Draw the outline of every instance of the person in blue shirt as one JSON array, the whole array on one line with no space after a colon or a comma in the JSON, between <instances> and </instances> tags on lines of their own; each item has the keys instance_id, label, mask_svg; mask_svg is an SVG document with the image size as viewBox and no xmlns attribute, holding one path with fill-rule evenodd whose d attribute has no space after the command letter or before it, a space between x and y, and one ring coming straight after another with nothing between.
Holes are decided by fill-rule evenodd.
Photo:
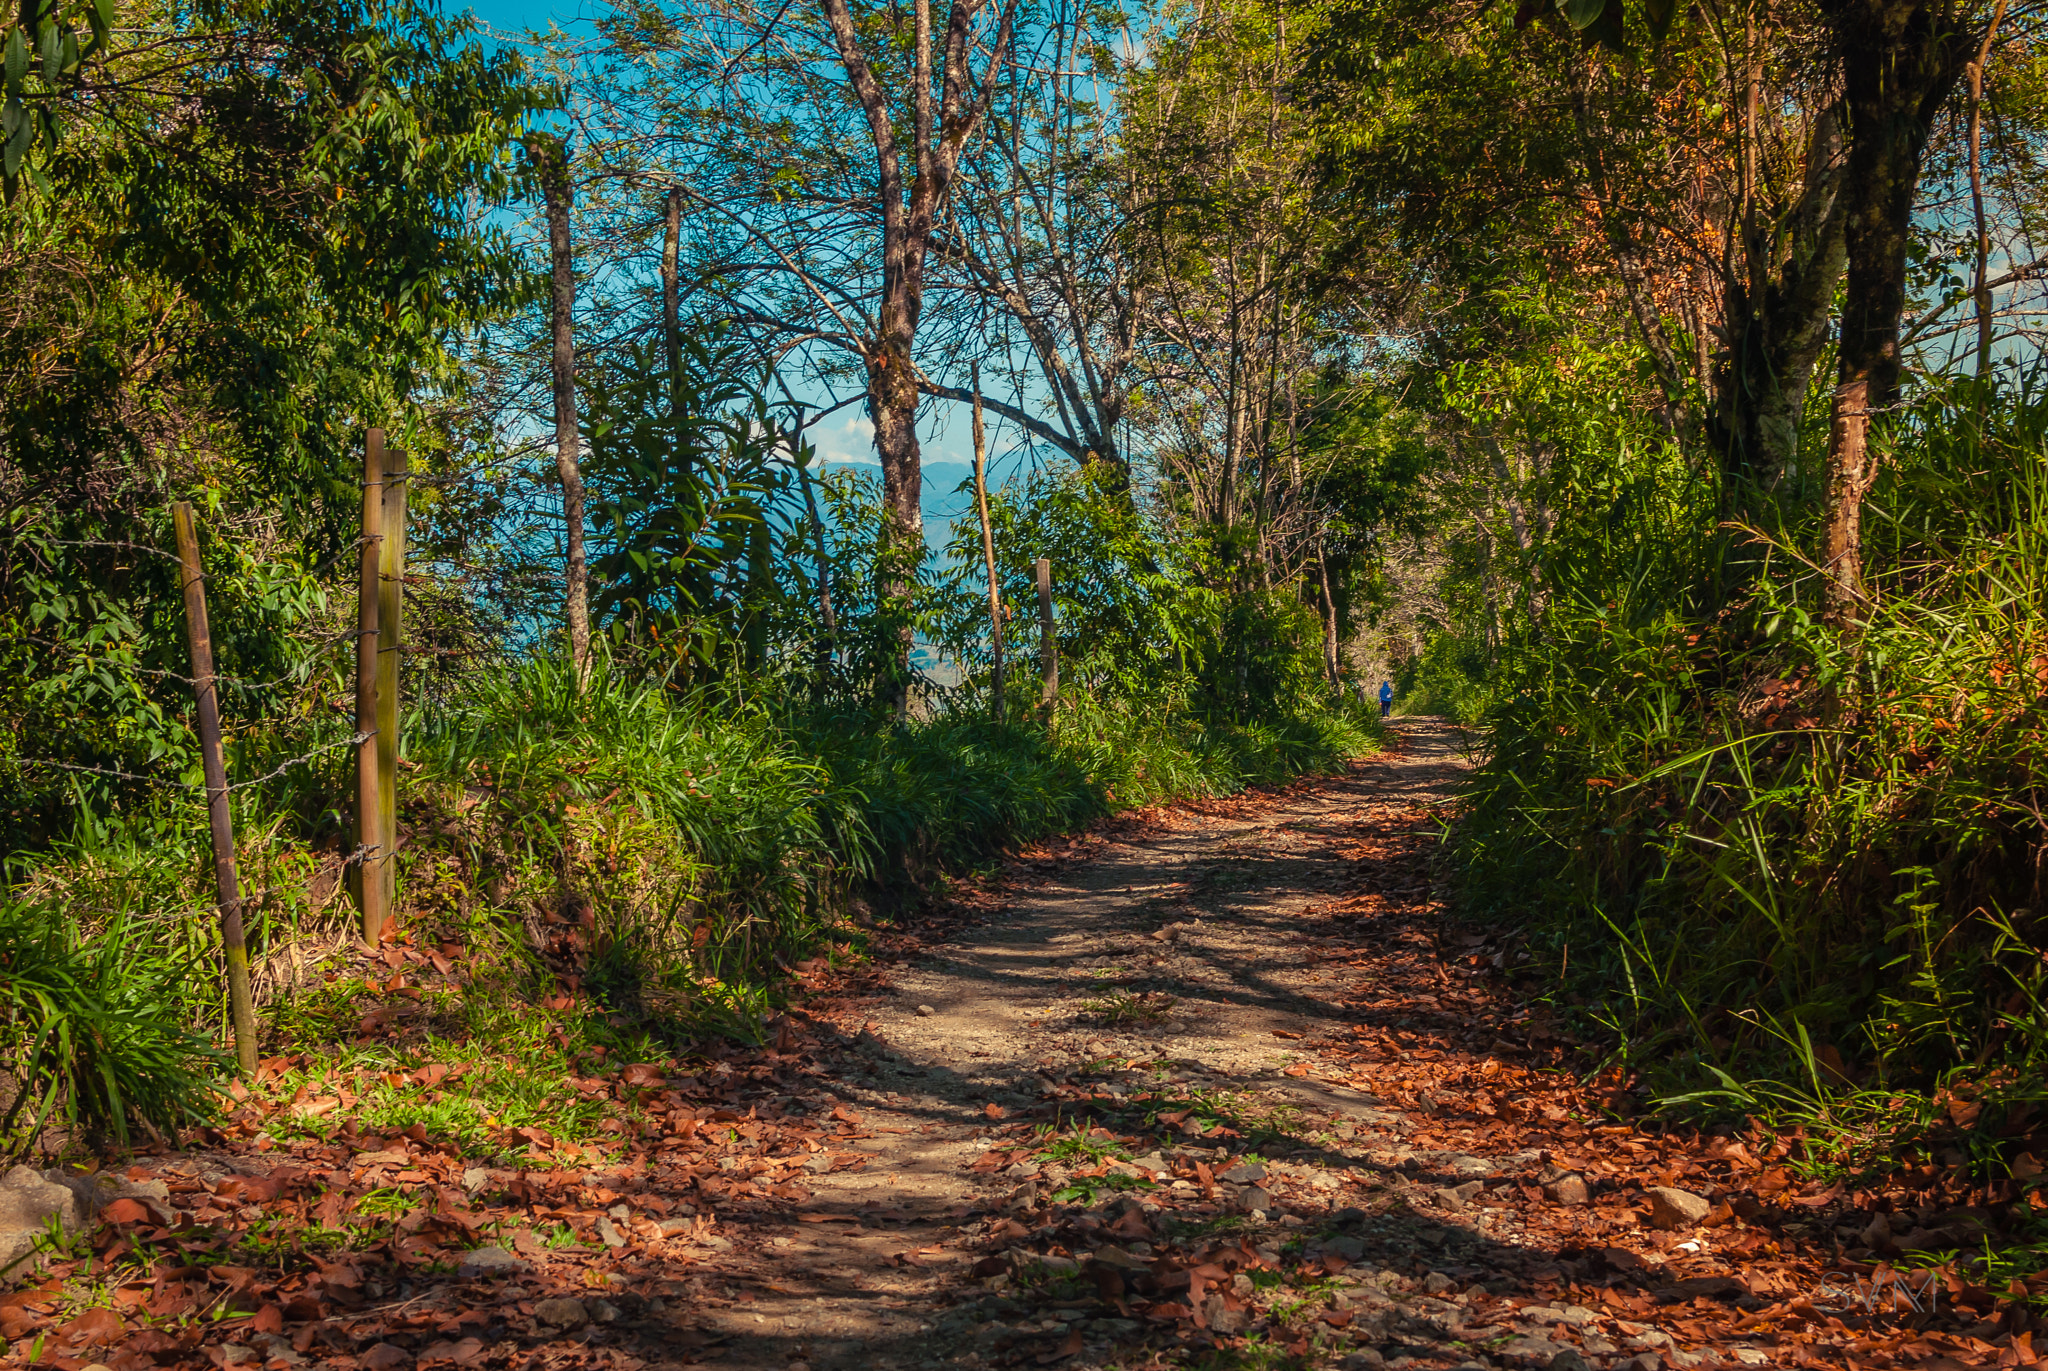
<instances>
[{"instance_id":1,"label":"person in blue shirt","mask_svg":"<svg viewBox=\"0 0 2048 1371\"><path fill-rule=\"evenodd\" d=\"M1383 680L1379 689L1379 697L1381 717L1386 718L1390 715L1392 702L1394 697L1394 689L1389 681Z\"/></svg>"}]
</instances>

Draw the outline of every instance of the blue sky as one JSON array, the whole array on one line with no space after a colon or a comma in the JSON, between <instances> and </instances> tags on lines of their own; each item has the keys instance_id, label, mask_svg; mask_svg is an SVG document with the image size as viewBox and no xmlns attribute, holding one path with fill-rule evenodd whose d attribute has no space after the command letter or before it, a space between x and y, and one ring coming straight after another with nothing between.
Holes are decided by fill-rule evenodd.
<instances>
[{"instance_id":1,"label":"blue sky","mask_svg":"<svg viewBox=\"0 0 2048 1371\"><path fill-rule=\"evenodd\" d=\"M936 401L927 408L919 430L928 482L924 501L928 525L939 524L966 511L968 500L950 495L954 486L972 471L971 421L966 406ZM545 27L551 22L566 29L606 8L600 0L443 0L448 14L469 10L485 25L508 34ZM818 425L808 435L825 461L873 465L872 427L858 406L845 409ZM991 422L990 484L995 487L1022 474L1023 454L1003 441L1004 428Z\"/></svg>"},{"instance_id":2,"label":"blue sky","mask_svg":"<svg viewBox=\"0 0 2048 1371\"><path fill-rule=\"evenodd\" d=\"M551 19L565 25L580 15L594 11L594 7L579 0L482 0L471 4L447 3L447 11L451 13L466 9L472 10L484 23L500 28L541 27Z\"/></svg>"}]
</instances>

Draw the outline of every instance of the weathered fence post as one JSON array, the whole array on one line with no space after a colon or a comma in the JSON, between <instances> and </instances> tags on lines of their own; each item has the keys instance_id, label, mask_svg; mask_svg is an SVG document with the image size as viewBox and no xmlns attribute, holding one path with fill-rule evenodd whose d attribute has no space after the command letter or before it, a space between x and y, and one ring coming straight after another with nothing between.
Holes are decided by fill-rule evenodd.
<instances>
[{"instance_id":1,"label":"weathered fence post","mask_svg":"<svg viewBox=\"0 0 2048 1371\"><path fill-rule=\"evenodd\" d=\"M1042 704L1049 709L1057 702L1059 679L1051 584L1051 564L1048 558L1037 558L1035 569L1040 611L1042 671L1043 675Z\"/></svg>"},{"instance_id":2,"label":"weathered fence post","mask_svg":"<svg viewBox=\"0 0 2048 1371\"><path fill-rule=\"evenodd\" d=\"M409 457L403 449L387 448L383 465L378 595L376 688L379 874L386 918L396 908L397 796L400 732L403 579L405 574Z\"/></svg>"},{"instance_id":3,"label":"weathered fence post","mask_svg":"<svg viewBox=\"0 0 2048 1371\"><path fill-rule=\"evenodd\" d=\"M191 504L181 501L173 506L202 758L233 1032L238 1064L244 1074L254 1073L258 1062L258 1046L221 734L216 680L201 565Z\"/></svg>"},{"instance_id":4,"label":"weathered fence post","mask_svg":"<svg viewBox=\"0 0 2048 1371\"><path fill-rule=\"evenodd\" d=\"M974 487L986 570L992 638L992 711L998 721L1005 719L1003 692L1003 639L1002 610L985 481L986 464L983 410L977 363L972 367L973 403Z\"/></svg>"},{"instance_id":5,"label":"weathered fence post","mask_svg":"<svg viewBox=\"0 0 2048 1371\"><path fill-rule=\"evenodd\" d=\"M385 461L383 429L369 429L365 442L356 668L357 791L356 834L360 863L357 883L364 941L376 947L384 926L386 911L382 873L376 863L381 856L377 676L379 657L379 576L382 536L382 492Z\"/></svg>"}]
</instances>

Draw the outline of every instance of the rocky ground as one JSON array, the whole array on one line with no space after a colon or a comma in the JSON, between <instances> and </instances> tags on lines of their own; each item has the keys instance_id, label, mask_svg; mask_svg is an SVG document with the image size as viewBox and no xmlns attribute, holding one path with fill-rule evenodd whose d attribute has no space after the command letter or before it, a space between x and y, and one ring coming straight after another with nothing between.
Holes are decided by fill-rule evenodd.
<instances>
[{"instance_id":1,"label":"rocky ground","mask_svg":"<svg viewBox=\"0 0 2048 1371\"><path fill-rule=\"evenodd\" d=\"M1635 1127L1627 1080L1575 1075L1585 1061L1516 987L1515 931L1451 924L1437 903L1430 856L1464 764L1450 728L1409 720L1388 754L1278 792L1133 814L1017 861L890 942L891 959L853 973L805 972L807 992L770 1051L595 1070L584 1088L619 1111L612 1147L531 1139L525 1168L477 1166L426 1134L275 1143L264 1120L326 1101L259 1090L209 1150L151 1155L90 1181L72 1176L61 1199L101 1213L96 1237L0 1302L9 1365L355 1367L718 1364L734 1368L1292 1366L1636 1371L1738 1365L2019 1366L2034 1362L2028 1305L1927 1261L1888 1264L1904 1230L1963 1238L1967 1203L1895 1207L1878 1234L1869 1203L1802 1163L1801 1142L1751 1128L1714 1137ZM22 1170L0 1184L0 1225L26 1211L43 1177ZM307 1243L377 1211L390 1219L377 1243ZM460 1089L427 1069L420 1089Z\"/></svg>"}]
</instances>

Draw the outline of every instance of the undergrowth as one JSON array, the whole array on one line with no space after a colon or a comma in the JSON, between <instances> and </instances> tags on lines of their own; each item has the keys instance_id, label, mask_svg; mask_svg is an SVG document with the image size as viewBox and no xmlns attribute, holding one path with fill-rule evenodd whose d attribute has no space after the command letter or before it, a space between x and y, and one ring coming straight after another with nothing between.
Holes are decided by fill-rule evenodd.
<instances>
[{"instance_id":1,"label":"undergrowth","mask_svg":"<svg viewBox=\"0 0 2048 1371\"><path fill-rule=\"evenodd\" d=\"M807 959L859 957L873 926L938 895L949 876L1131 805L1221 794L1335 765L1376 745L1378 722L1342 705L1230 724L1157 714L1070 691L1051 721L998 721L964 710L921 721L877 721L870 710L682 691L608 661L586 685L560 656L532 655L485 673L408 720L400 829L399 919L405 955L367 974L357 955L339 829L251 811L237 815L265 1053L308 1053L322 1064L301 1083L314 1098L349 1102L298 1111L294 1128L316 1135L338 1118L398 1132L415 1123L481 1148L506 1129L531 1126L568 1140L585 1137L599 1115L578 1103L577 1064L600 1058L646 1060L718 1039L761 1042L788 970ZM6 1145L28 1147L44 1115L115 1135L133 1118L167 1129L206 1113L223 1018L203 814L158 810L129 825L88 817L73 840L15 860L16 903L0 919L7 1059L51 1084L44 1099L16 1098ZM412 1074L434 1065L461 1071L462 1092L422 1092Z\"/></svg>"},{"instance_id":2,"label":"undergrowth","mask_svg":"<svg viewBox=\"0 0 2048 1371\"><path fill-rule=\"evenodd\" d=\"M1841 1168L1908 1167L1955 1152L1980 1179L2024 1185L2044 1141L2036 1109L2048 1101L2048 824L2041 804L2048 780L2048 401L2037 391L1994 398L1930 393L1895 423L1890 461L1866 511L1870 607L1854 633L1821 621L1818 572L1799 552L1808 530L1718 525L1713 491L1625 501L1550 563L1555 581L1539 623L1500 652L1488 684L1487 760L1454 840L1465 910L1526 925L1558 995L1614 1044L1615 1064L1639 1074L1643 1094L1695 1112L1767 1115L1805 1126ZM1676 503L1691 511L1685 519L1629 513Z\"/></svg>"}]
</instances>

